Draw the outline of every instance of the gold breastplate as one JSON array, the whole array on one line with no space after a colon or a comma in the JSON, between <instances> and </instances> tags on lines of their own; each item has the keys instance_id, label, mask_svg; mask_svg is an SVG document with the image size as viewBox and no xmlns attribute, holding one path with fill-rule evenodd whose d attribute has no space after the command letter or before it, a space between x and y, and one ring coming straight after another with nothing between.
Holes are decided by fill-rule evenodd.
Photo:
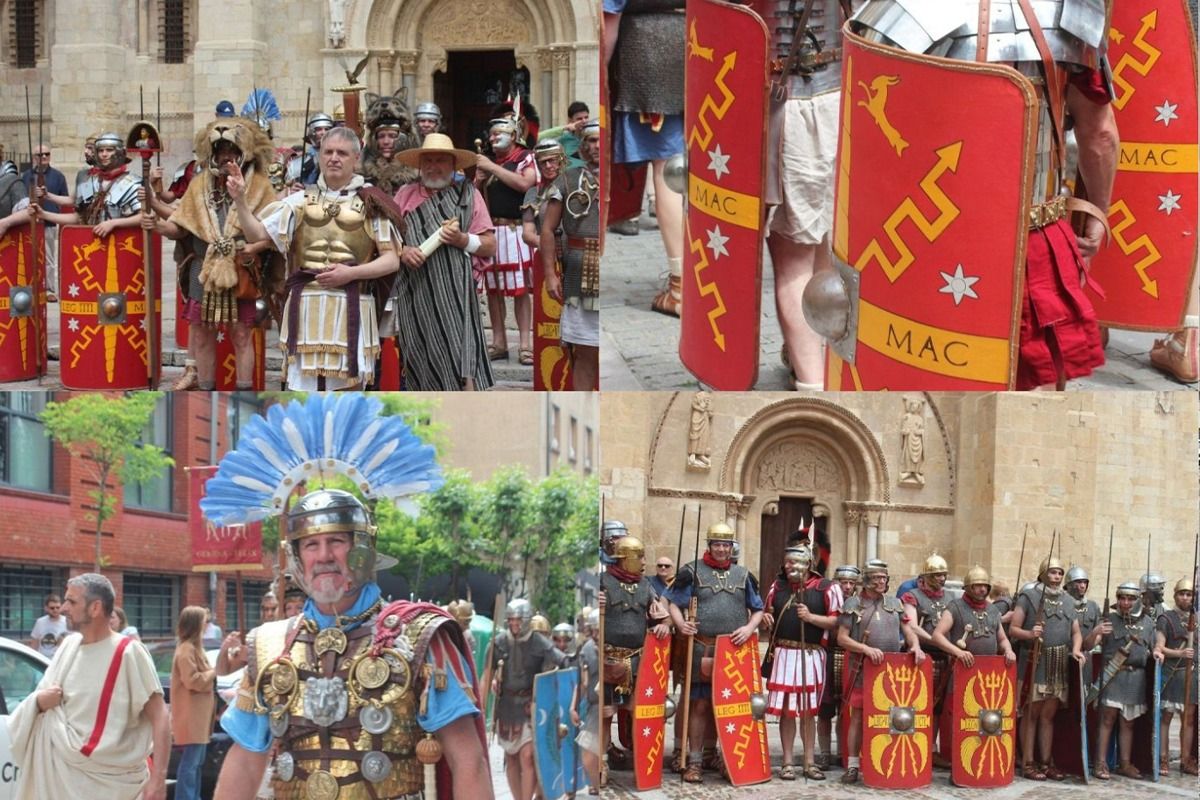
<instances>
[{"instance_id":1,"label":"gold breastplate","mask_svg":"<svg viewBox=\"0 0 1200 800\"><path fill-rule=\"evenodd\" d=\"M340 201L334 196L323 196L314 186L305 192L305 202L298 223L294 246L302 269L317 271L329 269L333 265L350 262L360 264L371 261L375 248L370 232L362 198L358 196Z\"/></svg>"}]
</instances>

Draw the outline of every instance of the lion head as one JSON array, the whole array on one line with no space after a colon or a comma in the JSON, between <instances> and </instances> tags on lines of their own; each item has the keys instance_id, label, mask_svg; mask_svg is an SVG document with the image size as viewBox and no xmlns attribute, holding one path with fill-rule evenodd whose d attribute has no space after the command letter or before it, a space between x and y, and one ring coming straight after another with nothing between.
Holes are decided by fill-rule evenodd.
<instances>
[{"instance_id":1,"label":"lion head","mask_svg":"<svg viewBox=\"0 0 1200 800\"><path fill-rule=\"evenodd\" d=\"M251 167L258 170L265 176L274 156L274 148L268 136L254 121L241 117L216 118L197 134L194 144L194 149L198 162L211 169L215 167L215 152L225 143L231 144L240 152L243 171Z\"/></svg>"}]
</instances>

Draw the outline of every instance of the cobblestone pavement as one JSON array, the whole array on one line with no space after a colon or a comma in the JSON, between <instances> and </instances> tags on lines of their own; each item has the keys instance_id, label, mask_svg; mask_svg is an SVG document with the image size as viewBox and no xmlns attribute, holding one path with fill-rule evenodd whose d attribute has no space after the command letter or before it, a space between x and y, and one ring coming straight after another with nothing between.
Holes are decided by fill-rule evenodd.
<instances>
[{"instance_id":1,"label":"cobblestone pavement","mask_svg":"<svg viewBox=\"0 0 1200 800\"><path fill-rule=\"evenodd\" d=\"M768 783L736 788L731 786L715 772L705 772L703 784L684 784L678 775L668 770L664 772L662 788L643 792L634 791L631 771L613 771L602 797L626 800L724 800L781 800L816 795L822 798L865 798L875 796L899 796L932 800L990 798L994 800L1044 800L1048 798L1144 798L1197 797L1197 778L1179 773L1177 749L1172 760L1172 775L1155 783L1148 780L1132 780L1116 777L1107 782L1093 780L1085 786L1079 778L1069 778L1063 782L1036 782L1017 777L1009 786L997 789L969 789L951 785L948 770L934 770L932 784L924 788L882 793L859 784L844 787L839 781L843 771L839 768L828 769L826 781L804 781L797 770L797 781L781 781L778 776L781 754L777 724L769 723L768 732L774 776ZM1171 742L1178 747L1178 723L1172 727ZM798 740L796 762L801 760ZM672 736L668 725L668 740Z\"/></svg>"},{"instance_id":2,"label":"cobblestone pavement","mask_svg":"<svg viewBox=\"0 0 1200 800\"><path fill-rule=\"evenodd\" d=\"M58 303L49 303L47 309L48 316L47 329L49 358L47 375L40 380L17 381L0 384L0 389L53 391L63 389L60 374L60 307ZM186 351L175 346L176 307L174 302L165 302L162 309L163 347L160 388L168 389L183 372ZM520 338L515 328L509 326L507 336L510 347L509 361L492 361L497 390L532 390L533 366L521 366L518 362L517 344ZM266 382L267 391L279 389L282 356L278 343L278 331L273 326L268 330L265 350L267 363ZM176 279L173 261L173 243L164 244L164 261L162 298L175 298ZM485 336L489 338L486 297L480 299ZM509 300L506 321L515 326L515 313Z\"/></svg>"},{"instance_id":3,"label":"cobblestone pavement","mask_svg":"<svg viewBox=\"0 0 1200 800\"><path fill-rule=\"evenodd\" d=\"M607 234L601 302L602 316L601 387L606 390L661 390L698 388L699 384L678 358L679 320L650 311L650 303L665 281L666 264L662 241L653 219L643 214L640 233L634 236ZM1089 377L1069 382L1068 391L1125 389L1169 391L1187 388L1150 367L1148 353L1155 339L1165 335L1113 330L1106 353L1109 362ZM756 390L791 390L790 375L779 359L783 342L774 307L773 274L768 255L763 266L760 359Z\"/></svg>"}]
</instances>

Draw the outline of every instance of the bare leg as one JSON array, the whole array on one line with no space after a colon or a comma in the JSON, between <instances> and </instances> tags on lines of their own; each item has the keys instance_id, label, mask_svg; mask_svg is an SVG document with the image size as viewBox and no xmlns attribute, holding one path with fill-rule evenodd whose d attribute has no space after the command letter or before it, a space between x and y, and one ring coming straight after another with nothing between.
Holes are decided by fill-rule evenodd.
<instances>
[{"instance_id":1,"label":"bare leg","mask_svg":"<svg viewBox=\"0 0 1200 800\"><path fill-rule=\"evenodd\" d=\"M216 343L217 331L215 327L204 325L193 325L190 331L190 342L194 344L199 387L203 390L212 390L215 385L216 359Z\"/></svg>"},{"instance_id":2,"label":"bare leg","mask_svg":"<svg viewBox=\"0 0 1200 800\"><path fill-rule=\"evenodd\" d=\"M492 332L492 348L502 347L507 350L507 343L505 327L506 311L506 299L504 295L488 291L488 303L489 319Z\"/></svg>"},{"instance_id":3,"label":"bare leg","mask_svg":"<svg viewBox=\"0 0 1200 800\"><path fill-rule=\"evenodd\" d=\"M236 379L237 386L241 387L251 385L254 379L255 353L252 327L239 323L233 323L232 328L233 342L235 351Z\"/></svg>"},{"instance_id":4,"label":"bare leg","mask_svg":"<svg viewBox=\"0 0 1200 800\"><path fill-rule=\"evenodd\" d=\"M848 728L846 751L851 757L858 757L860 753L861 739L861 709L855 708L851 708L850 715L850 722Z\"/></svg>"},{"instance_id":5,"label":"bare leg","mask_svg":"<svg viewBox=\"0 0 1200 800\"><path fill-rule=\"evenodd\" d=\"M514 303L515 315L519 332L521 349L532 351L533 347L532 325L533 317L533 310L532 295L527 293L514 297Z\"/></svg>"},{"instance_id":6,"label":"bare leg","mask_svg":"<svg viewBox=\"0 0 1200 800\"><path fill-rule=\"evenodd\" d=\"M519 755L511 755L505 754L505 772L511 795L515 798L519 797L521 776L520 771L520 760Z\"/></svg>"},{"instance_id":7,"label":"bare leg","mask_svg":"<svg viewBox=\"0 0 1200 800\"><path fill-rule=\"evenodd\" d=\"M1040 717L1042 702L1032 702L1021 720L1021 757L1022 767L1032 764L1034 760L1033 756L1034 750L1035 720Z\"/></svg>"},{"instance_id":8,"label":"bare leg","mask_svg":"<svg viewBox=\"0 0 1200 800\"><path fill-rule=\"evenodd\" d=\"M573 387L575 391L595 391L599 389L598 380L598 365L599 347L571 345L572 356L571 365Z\"/></svg>"},{"instance_id":9,"label":"bare leg","mask_svg":"<svg viewBox=\"0 0 1200 800\"><path fill-rule=\"evenodd\" d=\"M819 245L800 244L773 232L767 240L775 275L775 298L777 313L791 365L798 382L806 384L823 384L822 338L809 327L802 310L802 298L804 290L814 273L833 267L827 238Z\"/></svg>"},{"instance_id":10,"label":"bare leg","mask_svg":"<svg viewBox=\"0 0 1200 800\"><path fill-rule=\"evenodd\" d=\"M1161 745L1160 766L1155 768L1167 768L1169 764L1169 730L1171 721L1174 713L1164 708L1161 712L1161 719L1159 737ZM1188 736L1186 729L1181 728L1181 759L1187 756L1188 750L1182 748L1184 737Z\"/></svg>"},{"instance_id":11,"label":"bare leg","mask_svg":"<svg viewBox=\"0 0 1200 800\"><path fill-rule=\"evenodd\" d=\"M794 743L796 727L796 720L785 711L780 717L779 723L779 727L782 749L782 765L785 767L794 765Z\"/></svg>"},{"instance_id":12,"label":"bare leg","mask_svg":"<svg viewBox=\"0 0 1200 800\"><path fill-rule=\"evenodd\" d=\"M815 728L815 717L810 715L801 718L800 726L803 749L803 762L806 770L814 765L815 749L814 751L813 743Z\"/></svg>"},{"instance_id":13,"label":"bare leg","mask_svg":"<svg viewBox=\"0 0 1200 800\"><path fill-rule=\"evenodd\" d=\"M666 253L668 259L682 257L684 245L683 204L682 196L668 187L663 177L666 160L657 160L652 162L655 210Z\"/></svg>"},{"instance_id":14,"label":"bare leg","mask_svg":"<svg viewBox=\"0 0 1200 800\"><path fill-rule=\"evenodd\" d=\"M520 793L513 796L518 800L532 800L536 787L536 778L532 742L522 747L519 753L520 765Z\"/></svg>"},{"instance_id":15,"label":"bare leg","mask_svg":"<svg viewBox=\"0 0 1200 800\"><path fill-rule=\"evenodd\" d=\"M1103 707L1101 713L1101 720L1098 738L1095 769L1097 773L1108 773L1107 756L1113 724L1117 716L1117 709L1110 707Z\"/></svg>"},{"instance_id":16,"label":"bare leg","mask_svg":"<svg viewBox=\"0 0 1200 800\"><path fill-rule=\"evenodd\" d=\"M1060 702L1055 698L1048 698L1043 704L1038 716L1038 750L1041 764L1050 764L1052 759L1052 748L1054 733L1054 719Z\"/></svg>"},{"instance_id":17,"label":"bare leg","mask_svg":"<svg viewBox=\"0 0 1200 800\"><path fill-rule=\"evenodd\" d=\"M1195 770L1197 762L1196 749L1193 732L1194 721L1197 710L1197 705L1187 705L1185 709L1181 726L1181 767L1185 770Z\"/></svg>"}]
</instances>

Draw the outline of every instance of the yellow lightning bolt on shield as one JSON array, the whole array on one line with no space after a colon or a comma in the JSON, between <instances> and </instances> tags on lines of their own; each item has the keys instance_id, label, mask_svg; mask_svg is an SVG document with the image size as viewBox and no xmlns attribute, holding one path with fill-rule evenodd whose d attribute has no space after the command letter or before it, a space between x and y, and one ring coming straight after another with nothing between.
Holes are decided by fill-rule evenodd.
<instances>
[{"instance_id":1,"label":"yellow lightning bolt on shield","mask_svg":"<svg viewBox=\"0 0 1200 800\"><path fill-rule=\"evenodd\" d=\"M725 314L727 310L716 281L702 282L701 273L710 265L701 239L691 239L689 224L688 231L689 245L691 252L697 255L698 259L692 268L701 298L712 295L716 304L708 312L707 317L713 333L713 339L721 351L725 352L725 338L717 322L718 318Z\"/></svg>"},{"instance_id":2,"label":"yellow lightning bolt on shield","mask_svg":"<svg viewBox=\"0 0 1200 800\"><path fill-rule=\"evenodd\" d=\"M720 91L723 97L719 105L713 98L712 94L706 94L697 116L697 126L693 127L689 135L688 146L697 143L701 149L707 148L713 137L713 131L707 117L710 112L716 120L722 120L734 103L735 95L724 82L724 78L735 66L737 55L736 49L725 56L720 69L714 79L714 84ZM704 134L699 133L698 126L703 126Z\"/></svg>"},{"instance_id":3,"label":"yellow lightning bolt on shield","mask_svg":"<svg viewBox=\"0 0 1200 800\"><path fill-rule=\"evenodd\" d=\"M1112 103L1117 110L1123 109L1137 89L1123 76L1126 70L1131 70L1144 78L1153 67L1161 55L1161 51L1149 44L1145 38L1149 31L1155 29L1157 21L1157 10L1153 10L1141 19L1141 26L1131 43L1131 47L1139 50L1146 55L1145 60L1139 61L1132 52L1127 52L1122 55L1113 71L1112 78L1114 87L1120 90Z\"/></svg>"},{"instance_id":4,"label":"yellow lightning bolt on shield","mask_svg":"<svg viewBox=\"0 0 1200 800\"><path fill-rule=\"evenodd\" d=\"M1147 233L1129 241L1125 239L1124 232L1136 223L1136 218L1124 200L1119 200L1110 207L1109 216L1121 215L1121 221L1111 226L1112 237L1117 243L1124 255L1131 255L1141 249L1146 249L1146 255L1133 264L1133 268L1140 278L1142 291L1157 299L1158 295L1157 281L1149 278L1147 274L1148 268L1161 259L1161 254Z\"/></svg>"}]
</instances>

